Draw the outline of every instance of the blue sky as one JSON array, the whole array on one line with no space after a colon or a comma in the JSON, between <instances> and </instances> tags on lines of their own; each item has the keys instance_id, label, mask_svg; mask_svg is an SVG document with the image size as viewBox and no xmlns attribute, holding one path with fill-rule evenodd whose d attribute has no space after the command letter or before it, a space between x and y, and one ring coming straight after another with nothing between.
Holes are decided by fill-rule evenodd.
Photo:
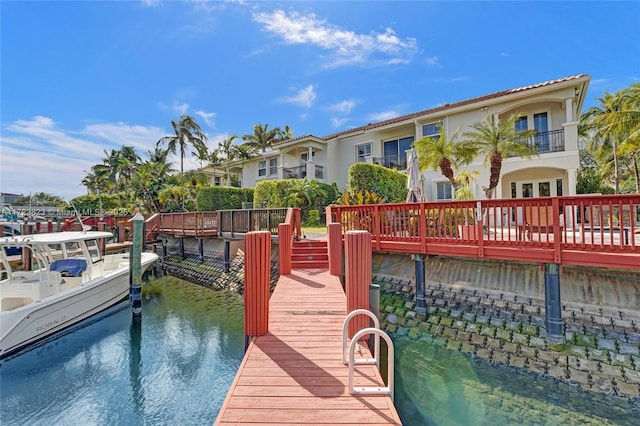
<instances>
[{"instance_id":1,"label":"blue sky","mask_svg":"<svg viewBox=\"0 0 640 426\"><path fill-rule=\"evenodd\" d=\"M196 118L214 149L222 137L249 134L256 123L269 123L270 127L290 125L296 137L307 134L322 136L361 125L502 90L582 73L592 76L585 107L595 104L604 91L615 92L640 79L640 2L409 2L395 1L249 2L149 1L1 1L0 148L0 191L21 194L48 192L68 199L87 192L80 182L92 165L102 162L104 151L133 145L144 160L160 137L171 134L170 122L185 113ZM198 167L193 157L185 164Z\"/></svg>"}]
</instances>

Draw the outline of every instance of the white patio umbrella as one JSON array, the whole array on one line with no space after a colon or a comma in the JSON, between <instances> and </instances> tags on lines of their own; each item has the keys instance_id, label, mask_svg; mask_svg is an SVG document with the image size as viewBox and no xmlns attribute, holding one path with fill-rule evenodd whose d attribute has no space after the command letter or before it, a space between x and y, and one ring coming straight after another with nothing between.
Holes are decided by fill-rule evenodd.
<instances>
[{"instance_id":1,"label":"white patio umbrella","mask_svg":"<svg viewBox=\"0 0 640 426\"><path fill-rule=\"evenodd\" d=\"M407 185L407 189L409 190L406 201L407 203L414 202L419 202L423 201L420 185L419 177L419 173L418 158L417 153L413 147L409 152L407 162L407 172L408 176Z\"/></svg>"}]
</instances>

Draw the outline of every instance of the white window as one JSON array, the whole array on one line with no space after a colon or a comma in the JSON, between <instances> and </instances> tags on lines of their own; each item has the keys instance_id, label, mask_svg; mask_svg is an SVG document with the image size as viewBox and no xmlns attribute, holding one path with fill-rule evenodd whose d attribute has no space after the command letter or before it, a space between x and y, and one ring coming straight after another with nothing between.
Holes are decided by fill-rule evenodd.
<instances>
[{"instance_id":1,"label":"white window","mask_svg":"<svg viewBox=\"0 0 640 426\"><path fill-rule=\"evenodd\" d=\"M435 123L430 123L422 126L422 133L423 137L429 137L433 139L439 139L439 136L440 132L438 126L442 124L441 122L433 122Z\"/></svg>"},{"instance_id":2,"label":"white window","mask_svg":"<svg viewBox=\"0 0 640 426\"><path fill-rule=\"evenodd\" d=\"M357 162L362 162L366 161L366 157L370 156L371 154L371 142L366 144L356 146L356 154Z\"/></svg>"},{"instance_id":3,"label":"white window","mask_svg":"<svg viewBox=\"0 0 640 426\"><path fill-rule=\"evenodd\" d=\"M452 186L448 180L446 181L435 181L436 187L436 201L450 200L454 199L453 198L453 190Z\"/></svg>"},{"instance_id":4,"label":"white window","mask_svg":"<svg viewBox=\"0 0 640 426\"><path fill-rule=\"evenodd\" d=\"M269 174L272 175L277 175L278 171L278 160L277 158L273 158L269 160Z\"/></svg>"},{"instance_id":5,"label":"white window","mask_svg":"<svg viewBox=\"0 0 640 426\"><path fill-rule=\"evenodd\" d=\"M401 170L405 170L407 165L406 162L406 151L410 149L413 145L414 140L414 136L407 137L383 142L384 157L383 164L386 167Z\"/></svg>"},{"instance_id":6,"label":"white window","mask_svg":"<svg viewBox=\"0 0 640 426\"><path fill-rule=\"evenodd\" d=\"M266 176L266 160L265 160L258 162L258 177L262 177Z\"/></svg>"},{"instance_id":7,"label":"white window","mask_svg":"<svg viewBox=\"0 0 640 426\"><path fill-rule=\"evenodd\" d=\"M220 186L221 184L221 180L220 176L215 176L214 179L214 185L216 186Z\"/></svg>"}]
</instances>

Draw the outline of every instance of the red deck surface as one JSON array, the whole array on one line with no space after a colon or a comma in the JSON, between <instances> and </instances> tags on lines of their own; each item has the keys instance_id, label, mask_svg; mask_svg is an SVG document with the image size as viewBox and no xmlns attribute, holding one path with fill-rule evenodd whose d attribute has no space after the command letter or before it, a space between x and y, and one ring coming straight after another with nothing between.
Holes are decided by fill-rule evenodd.
<instances>
[{"instance_id":1,"label":"red deck surface","mask_svg":"<svg viewBox=\"0 0 640 426\"><path fill-rule=\"evenodd\" d=\"M376 425L402 424L389 395L350 395L348 387L348 367L342 363L342 326L346 313L346 297L338 278L321 269L296 269L291 275L281 276L270 301L269 334L253 339L217 418L215 425L264 424L338 424ZM355 386L385 386L375 365L356 365ZM363 350L357 357L371 357L367 350L360 345Z\"/></svg>"}]
</instances>

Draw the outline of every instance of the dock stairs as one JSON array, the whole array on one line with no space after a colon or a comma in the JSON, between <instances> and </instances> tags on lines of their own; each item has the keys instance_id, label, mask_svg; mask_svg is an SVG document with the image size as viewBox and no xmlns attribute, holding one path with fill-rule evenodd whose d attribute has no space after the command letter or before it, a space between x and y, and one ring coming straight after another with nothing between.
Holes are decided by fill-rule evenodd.
<instances>
[{"instance_id":1,"label":"dock stairs","mask_svg":"<svg viewBox=\"0 0 640 426\"><path fill-rule=\"evenodd\" d=\"M292 269L311 268L320 268L325 269L329 267L327 240L305 240L294 241L292 246L291 265Z\"/></svg>"}]
</instances>

